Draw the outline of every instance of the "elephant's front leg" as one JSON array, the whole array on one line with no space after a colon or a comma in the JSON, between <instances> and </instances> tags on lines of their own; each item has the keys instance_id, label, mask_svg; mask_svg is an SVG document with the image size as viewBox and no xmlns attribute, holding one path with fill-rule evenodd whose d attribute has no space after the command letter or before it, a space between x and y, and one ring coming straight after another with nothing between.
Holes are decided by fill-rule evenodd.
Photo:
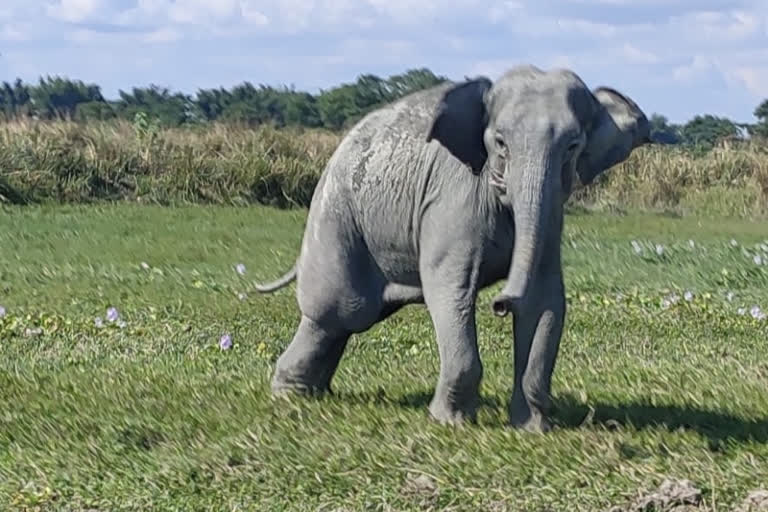
<instances>
[{"instance_id":1,"label":"elephant's front leg","mask_svg":"<svg viewBox=\"0 0 768 512\"><path fill-rule=\"evenodd\" d=\"M445 263L437 268L433 267L422 270L422 281L425 302L430 313L436 334L440 360L440 374L434 396L429 408L432 417L441 423L452 424L460 424L466 420L475 421L479 398L479 388L483 372L477 344L475 310L476 290L473 277L476 274L465 265Z\"/></svg>"},{"instance_id":2,"label":"elephant's front leg","mask_svg":"<svg viewBox=\"0 0 768 512\"><path fill-rule=\"evenodd\" d=\"M551 427L548 417L551 407L550 391L552 374L556 363L566 310L565 291L561 273L555 273L542 278L535 286L535 292L529 305L514 316L514 346L515 378L509 413L510 422L513 426L536 432L547 432Z\"/></svg>"}]
</instances>

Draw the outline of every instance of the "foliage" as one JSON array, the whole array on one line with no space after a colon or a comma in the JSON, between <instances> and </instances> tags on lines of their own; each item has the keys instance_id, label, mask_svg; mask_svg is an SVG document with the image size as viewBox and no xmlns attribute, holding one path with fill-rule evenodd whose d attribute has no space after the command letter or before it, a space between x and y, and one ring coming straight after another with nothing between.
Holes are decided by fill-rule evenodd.
<instances>
[{"instance_id":1,"label":"foliage","mask_svg":"<svg viewBox=\"0 0 768 512\"><path fill-rule=\"evenodd\" d=\"M221 122L254 128L267 124L277 127L323 128L342 132L373 109L416 91L431 87L448 79L425 68L415 68L384 78L369 73L359 75L355 81L338 85L313 94L284 86L255 85L247 81L228 88L199 89L193 96L156 85L134 87L129 91L120 90L117 100L105 100L98 85L61 77L46 77L31 85L17 80L12 84L5 81L0 88L0 116L7 120L34 118L44 120L66 119L81 122L103 121L117 118L131 122L137 114L142 113L167 128ZM755 109L756 124L738 124L728 119L708 114L698 115L684 124L671 124L664 115L654 113L649 117L653 138L668 144L684 145L700 151L709 151L725 138L740 138L743 133L760 137L768 137L768 99Z\"/></svg>"},{"instance_id":2,"label":"foliage","mask_svg":"<svg viewBox=\"0 0 768 512\"><path fill-rule=\"evenodd\" d=\"M768 138L768 98L755 108L754 115L758 120L754 128L754 133L760 136Z\"/></svg>"},{"instance_id":3,"label":"foliage","mask_svg":"<svg viewBox=\"0 0 768 512\"><path fill-rule=\"evenodd\" d=\"M662 115L654 113L651 116L649 120L651 128L651 136L655 141L670 144L676 144L681 141L680 128L674 125L670 125L667 118Z\"/></svg>"},{"instance_id":4,"label":"foliage","mask_svg":"<svg viewBox=\"0 0 768 512\"><path fill-rule=\"evenodd\" d=\"M681 131L681 135L684 142L691 145L702 145L708 147L714 146L720 139L728 137L736 137L739 133L738 127L735 123L728 119L707 114L708 115L697 115L682 127Z\"/></svg>"},{"instance_id":5,"label":"foliage","mask_svg":"<svg viewBox=\"0 0 768 512\"><path fill-rule=\"evenodd\" d=\"M176 127L206 121L210 122L223 121L250 126L269 124L279 127L296 126L311 128L323 127L337 130L347 126L375 107L421 89L435 85L445 80L426 69L413 69L385 79L369 74L361 75L356 82L335 87L315 95L286 87L255 86L248 81L230 88L201 89L193 96L155 85L147 87L134 87L129 91L119 91L119 99L109 102L103 97L99 86L59 77L41 79L38 85L27 85L18 79L14 84L4 83L0 91L0 110L6 119L33 117L46 120L67 119L84 122L108 120L117 117L130 122L139 112L158 120L164 127Z\"/></svg>"}]
</instances>

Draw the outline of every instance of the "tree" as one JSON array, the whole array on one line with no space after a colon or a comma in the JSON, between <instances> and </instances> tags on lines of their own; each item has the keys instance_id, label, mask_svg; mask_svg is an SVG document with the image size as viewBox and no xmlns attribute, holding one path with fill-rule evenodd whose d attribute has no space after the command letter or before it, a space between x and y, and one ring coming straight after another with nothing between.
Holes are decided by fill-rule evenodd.
<instances>
[{"instance_id":1,"label":"tree","mask_svg":"<svg viewBox=\"0 0 768 512\"><path fill-rule=\"evenodd\" d=\"M350 84L346 84L326 91L322 91L317 99L317 104L322 122L325 127L334 130L340 129L346 125L348 120L357 118L361 113L355 102L356 89L354 85Z\"/></svg>"},{"instance_id":2,"label":"tree","mask_svg":"<svg viewBox=\"0 0 768 512\"><path fill-rule=\"evenodd\" d=\"M90 102L82 103L78 104L76 112L76 119L83 122L92 121L101 121L113 119L117 116L114 108L110 103L103 101L92 101Z\"/></svg>"},{"instance_id":3,"label":"tree","mask_svg":"<svg viewBox=\"0 0 768 512\"><path fill-rule=\"evenodd\" d=\"M52 77L40 78L38 86L29 89L34 113L45 119L75 119L78 105L95 102L105 103L99 86L95 84L86 84L79 80L75 81L56 76Z\"/></svg>"},{"instance_id":4,"label":"tree","mask_svg":"<svg viewBox=\"0 0 768 512\"><path fill-rule=\"evenodd\" d=\"M116 110L118 115L123 118L132 120L137 113L143 112L159 120L161 124L168 126L178 126L193 121L196 116L197 107L189 96L179 93L173 93L167 88L160 87L156 85L151 85L147 88L140 88L134 87L131 92L119 91L120 98L116 103Z\"/></svg>"},{"instance_id":5,"label":"tree","mask_svg":"<svg viewBox=\"0 0 768 512\"><path fill-rule=\"evenodd\" d=\"M6 120L14 119L19 117L28 115L31 109L30 100L31 102L30 88L21 81L21 79L17 79L13 85L7 82L3 82L0 92L0 108Z\"/></svg>"},{"instance_id":6,"label":"tree","mask_svg":"<svg viewBox=\"0 0 768 512\"><path fill-rule=\"evenodd\" d=\"M132 121L137 113L143 113L165 125L176 126L196 121L227 121L255 125L270 123L280 127L290 125L310 127L324 127L334 130L343 129L377 107L417 91L442 83L448 79L436 75L426 68L418 68L385 78L372 74L360 74L353 83L344 83L315 95L286 87L256 86L249 82L244 82L231 88L201 89L193 97L158 86L135 87L128 91L119 90L119 99L110 103L104 99L98 86L60 77L40 79L39 85L27 86L19 80L13 85L6 83L0 87L0 113L8 120L25 115L36 115L44 119L65 118L83 121L109 119L117 116Z\"/></svg>"},{"instance_id":7,"label":"tree","mask_svg":"<svg viewBox=\"0 0 768 512\"><path fill-rule=\"evenodd\" d=\"M736 136L739 134L739 130L735 123L728 119L707 114L708 115L697 115L682 127L681 133L684 143L691 145L710 147L717 143L717 141L725 137Z\"/></svg>"},{"instance_id":8,"label":"tree","mask_svg":"<svg viewBox=\"0 0 768 512\"><path fill-rule=\"evenodd\" d=\"M754 134L764 137L768 137L768 98L761 103L761 104L757 106L754 112L754 116L758 119L758 122L752 127Z\"/></svg>"},{"instance_id":9,"label":"tree","mask_svg":"<svg viewBox=\"0 0 768 512\"><path fill-rule=\"evenodd\" d=\"M649 118L651 136L654 140L668 144L676 144L680 142L679 127L669 124L668 120L665 116L655 113Z\"/></svg>"},{"instance_id":10,"label":"tree","mask_svg":"<svg viewBox=\"0 0 768 512\"><path fill-rule=\"evenodd\" d=\"M393 99L399 98L420 90L426 89L441 84L448 80L446 77L436 75L427 68L419 68L410 70L402 74L392 76L387 80L391 93Z\"/></svg>"}]
</instances>

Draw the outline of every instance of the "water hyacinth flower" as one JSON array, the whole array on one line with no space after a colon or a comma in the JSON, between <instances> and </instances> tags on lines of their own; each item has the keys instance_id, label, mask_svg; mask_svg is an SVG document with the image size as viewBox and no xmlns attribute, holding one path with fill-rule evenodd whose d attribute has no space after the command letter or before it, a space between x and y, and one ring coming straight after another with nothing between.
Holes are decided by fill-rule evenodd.
<instances>
[{"instance_id":1,"label":"water hyacinth flower","mask_svg":"<svg viewBox=\"0 0 768 512\"><path fill-rule=\"evenodd\" d=\"M104 326L103 321L101 317L96 317L94 320L94 324L97 328L101 328Z\"/></svg>"},{"instance_id":2,"label":"water hyacinth flower","mask_svg":"<svg viewBox=\"0 0 768 512\"><path fill-rule=\"evenodd\" d=\"M116 324L120 329L124 329L127 325L127 324L124 320L120 319L121 320L118 320Z\"/></svg>"},{"instance_id":3,"label":"water hyacinth flower","mask_svg":"<svg viewBox=\"0 0 768 512\"><path fill-rule=\"evenodd\" d=\"M669 295L663 299L661 305L663 309L667 309L678 302L679 302L680 298L678 295L673 293Z\"/></svg>"},{"instance_id":4,"label":"water hyacinth flower","mask_svg":"<svg viewBox=\"0 0 768 512\"><path fill-rule=\"evenodd\" d=\"M693 300L694 296L694 294L690 291L686 291L684 295L684 299L688 302L690 302Z\"/></svg>"},{"instance_id":5,"label":"water hyacinth flower","mask_svg":"<svg viewBox=\"0 0 768 512\"><path fill-rule=\"evenodd\" d=\"M750 313L753 318L759 320L763 320L767 318L765 317L768 317L765 312L763 312L759 306L756 305L751 308Z\"/></svg>"},{"instance_id":6,"label":"water hyacinth flower","mask_svg":"<svg viewBox=\"0 0 768 512\"><path fill-rule=\"evenodd\" d=\"M111 307L107 309L106 320L112 323L114 322L118 319L119 315L119 314L116 308L112 307Z\"/></svg>"},{"instance_id":7,"label":"water hyacinth flower","mask_svg":"<svg viewBox=\"0 0 768 512\"><path fill-rule=\"evenodd\" d=\"M728 292L726 296L726 300L729 302L732 302L734 298L734 293L732 292Z\"/></svg>"},{"instance_id":8,"label":"water hyacinth flower","mask_svg":"<svg viewBox=\"0 0 768 512\"><path fill-rule=\"evenodd\" d=\"M760 254L756 254L753 258L753 262L758 266L763 264L763 259L761 255Z\"/></svg>"},{"instance_id":9,"label":"water hyacinth flower","mask_svg":"<svg viewBox=\"0 0 768 512\"><path fill-rule=\"evenodd\" d=\"M229 350L232 346L232 339L230 334L225 334L223 335L222 335L219 341L219 346L221 350Z\"/></svg>"},{"instance_id":10,"label":"water hyacinth flower","mask_svg":"<svg viewBox=\"0 0 768 512\"><path fill-rule=\"evenodd\" d=\"M631 244L635 253L637 254L641 254L642 252L642 248L640 244L637 241L633 240L632 240Z\"/></svg>"},{"instance_id":11,"label":"water hyacinth flower","mask_svg":"<svg viewBox=\"0 0 768 512\"><path fill-rule=\"evenodd\" d=\"M738 308L737 313L738 315L742 316L746 315L746 308Z\"/></svg>"},{"instance_id":12,"label":"water hyacinth flower","mask_svg":"<svg viewBox=\"0 0 768 512\"><path fill-rule=\"evenodd\" d=\"M0 305L0 318L6 317L7 311L5 307Z\"/></svg>"},{"instance_id":13,"label":"water hyacinth flower","mask_svg":"<svg viewBox=\"0 0 768 512\"><path fill-rule=\"evenodd\" d=\"M244 275L246 271L246 268L244 264L242 263L238 263L235 268L237 272L241 275Z\"/></svg>"},{"instance_id":14,"label":"water hyacinth flower","mask_svg":"<svg viewBox=\"0 0 768 512\"><path fill-rule=\"evenodd\" d=\"M655 249L656 253L658 256L662 256L664 251L664 246L659 244L656 244Z\"/></svg>"}]
</instances>

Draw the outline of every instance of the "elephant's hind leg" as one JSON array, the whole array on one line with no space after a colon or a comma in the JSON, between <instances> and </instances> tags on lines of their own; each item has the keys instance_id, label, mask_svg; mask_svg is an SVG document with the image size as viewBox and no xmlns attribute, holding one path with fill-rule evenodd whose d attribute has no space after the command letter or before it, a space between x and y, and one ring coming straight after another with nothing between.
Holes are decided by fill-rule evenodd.
<instances>
[{"instance_id":1,"label":"elephant's hind leg","mask_svg":"<svg viewBox=\"0 0 768 512\"><path fill-rule=\"evenodd\" d=\"M302 316L297 330L291 343L278 360L272 382L272 394L281 394L287 391L318 394L330 391L330 383L337 368L351 333L342 329L334 329L319 324L306 316Z\"/></svg>"},{"instance_id":2,"label":"elephant's hind leg","mask_svg":"<svg viewBox=\"0 0 768 512\"><path fill-rule=\"evenodd\" d=\"M373 263L364 245L357 239L329 229L322 238L331 242L319 247L309 246L307 253L314 256L303 261L297 285L298 303L303 316L290 344L278 360L272 383L273 394L291 390L300 392L323 393L331 390L331 382L351 335L365 331L379 320L383 306L384 278Z\"/></svg>"}]
</instances>

